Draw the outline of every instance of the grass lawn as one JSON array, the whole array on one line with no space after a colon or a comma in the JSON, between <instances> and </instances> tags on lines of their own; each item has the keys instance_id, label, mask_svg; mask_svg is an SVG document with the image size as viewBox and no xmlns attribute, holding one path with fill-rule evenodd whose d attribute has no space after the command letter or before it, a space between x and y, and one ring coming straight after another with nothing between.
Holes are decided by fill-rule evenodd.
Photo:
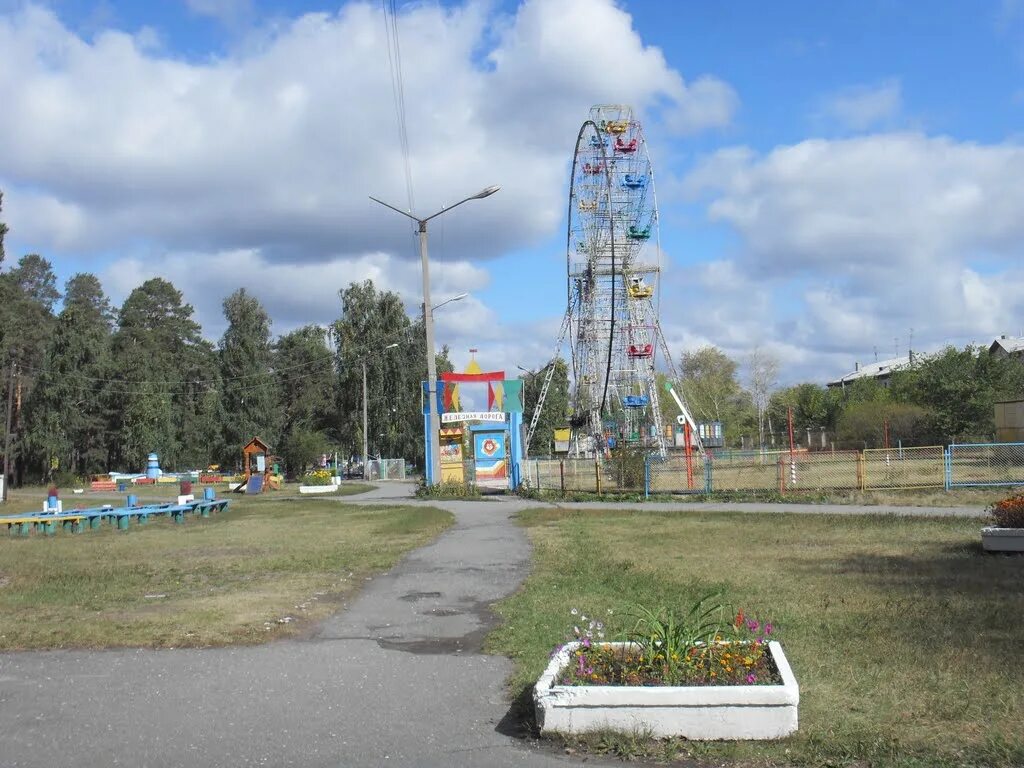
<instances>
[{"instance_id":1,"label":"grass lawn","mask_svg":"<svg viewBox=\"0 0 1024 768\"><path fill-rule=\"evenodd\" d=\"M439 510L405 507L390 508L348 505L325 498L288 498L271 493L251 498L231 494L230 510L207 519L190 517L180 526L162 517L120 533L111 526L74 535L59 530L55 536L0 537L0 650L40 648L140 646L159 647L202 646L257 642L299 632L338 608L339 601L371 575L389 568L406 552L426 543L451 524L451 514ZM13 494L4 514L39 508L42 491ZM65 496L65 505L95 506L114 499L97 495ZM175 485L169 489L146 489L139 497L168 499L177 492Z\"/></svg>"},{"instance_id":2,"label":"grass lawn","mask_svg":"<svg viewBox=\"0 0 1024 768\"><path fill-rule=\"evenodd\" d=\"M751 491L717 491L710 494L652 493L646 498L642 492L618 492L599 494L585 491L531 491L531 497L554 503L565 502L599 502L613 504L624 501L639 501L693 503L720 503L743 502L813 504L837 504L881 506L966 507L983 508L1014 493L1018 489L999 487L984 488L926 489L857 491L836 489L798 492L791 491L781 494L775 490Z\"/></svg>"},{"instance_id":3,"label":"grass lawn","mask_svg":"<svg viewBox=\"0 0 1024 768\"><path fill-rule=\"evenodd\" d=\"M800 733L781 742L743 743L652 742L634 736L601 735L573 745L577 748L671 759L684 756L735 761L740 765L1001 766L1024 765L1024 558L981 554L978 521L962 519L634 512L600 509L586 512L544 509L521 514L535 548L534 569L521 591L497 606L504 623L489 639L491 649L516 659L513 694L520 694L535 682L555 645L565 640L574 622L571 608L622 626L633 605L686 607L707 591L722 590L724 601L773 623L801 686Z\"/></svg>"}]
</instances>

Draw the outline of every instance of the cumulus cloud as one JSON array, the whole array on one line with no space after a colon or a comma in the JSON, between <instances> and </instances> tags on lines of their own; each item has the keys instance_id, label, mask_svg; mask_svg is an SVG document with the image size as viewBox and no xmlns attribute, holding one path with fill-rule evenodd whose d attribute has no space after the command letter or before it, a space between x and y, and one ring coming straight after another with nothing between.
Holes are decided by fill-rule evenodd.
<instances>
[{"instance_id":1,"label":"cumulus cloud","mask_svg":"<svg viewBox=\"0 0 1024 768\"><path fill-rule=\"evenodd\" d=\"M911 326L919 349L986 339L1019 326L1024 310L1024 271L1020 245L1024 240L1024 194L1017 181L1024 172L1024 147L1010 143L986 145L907 133L885 134L836 141L810 140L760 155L747 148L727 148L706 159L685 181L690 192L707 200L709 217L734 229L743 241L732 262L704 269L733 324L745 330L760 316L760 334L826 355L844 354L847 362L875 345L888 347L896 336L904 352ZM715 323L716 313L693 312L712 338L727 331ZM766 313L749 296L760 296L772 304ZM731 284L747 295L730 302Z\"/></svg>"},{"instance_id":2,"label":"cumulus cloud","mask_svg":"<svg viewBox=\"0 0 1024 768\"><path fill-rule=\"evenodd\" d=\"M368 200L370 193L404 208L407 197L381 6L372 2L348 2L335 12L310 13L249 33L239 49L202 59L185 59L164 48L152 29L135 32L106 28L82 37L42 3L0 14L0 94L6 117L0 124L0 186L5 192L5 216L18 240L61 261L123 254L101 272L116 300L149 276L166 276L182 288L213 338L222 330L220 300L243 284L266 304L279 332L306 322L328 322L338 315L337 288L367 277L400 293L412 309L419 303L419 271L411 223ZM612 0L526 0L509 14L499 14L489 2L469 0L462 5L408 4L398 14L415 204L424 215L493 183L503 189L485 202L473 202L431 223L434 296L478 290L490 279L481 262L547 238L562 220L570 141L593 103L626 102L670 133L685 134L729 124L739 102L730 85L707 74L690 81L669 66L660 50L643 43L627 14ZM462 349L483 338L496 353L530 366L547 359L559 318L507 326L474 297L445 308L437 317L444 338ZM191 12L234 23L252 10L248 0L185 0Z\"/></svg>"},{"instance_id":3,"label":"cumulus cloud","mask_svg":"<svg viewBox=\"0 0 1024 768\"><path fill-rule=\"evenodd\" d=\"M278 26L257 48L207 62L186 62L152 46L151 35L108 30L87 41L68 29L52 11L33 5L0 19L0 93L7 117L0 125L0 175L18 232L42 245L80 251L110 249L132 240L150 240L172 250L274 249L278 257L296 261L377 249L404 254L405 228L366 199L370 193L401 204L406 198L381 12L377 5L349 2L336 13L310 13ZM531 243L551 231L561 214L567 139L594 101L620 100L659 116L682 131L727 123L736 104L728 85L705 77L690 88L656 48L643 45L628 15L609 0L528 0L509 17L495 18L487 4L409 6L399 17L416 206L428 212L494 182L503 186L501 195L448 218L448 252L454 257L486 258ZM235 4L202 0L196 10L230 10ZM53 224L45 213L26 211L35 204L63 211ZM24 220L15 220L14 198L21 196Z\"/></svg>"},{"instance_id":4,"label":"cumulus cloud","mask_svg":"<svg viewBox=\"0 0 1024 768\"><path fill-rule=\"evenodd\" d=\"M243 249L212 253L170 253L159 259L123 258L111 263L102 271L103 284L118 303L133 289L149 278L162 276L181 288L195 308L197 317L210 337L216 337L223 331L224 323L221 307L222 300L238 287L245 287L269 309L275 322L274 331L281 334L306 323L329 324L341 314L339 290L354 281L370 279L379 289L394 291L402 298L410 312L416 315L421 301L421 275L418 264L377 252L354 258L336 258L320 263L290 263L272 260L256 250ZM458 294L479 291L489 283L489 274L480 267L464 261L434 264L431 273L432 299L436 304ZM470 296L437 314L440 323L456 317L481 323L489 312Z\"/></svg>"},{"instance_id":5,"label":"cumulus cloud","mask_svg":"<svg viewBox=\"0 0 1024 768\"><path fill-rule=\"evenodd\" d=\"M902 107L902 88L899 80L891 79L878 84L869 86L861 85L845 89L829 98L824 105L825 114L837 121L843 126L851 130L860 131L886 124L898 115Z\"/></svg>"}]
</instances>

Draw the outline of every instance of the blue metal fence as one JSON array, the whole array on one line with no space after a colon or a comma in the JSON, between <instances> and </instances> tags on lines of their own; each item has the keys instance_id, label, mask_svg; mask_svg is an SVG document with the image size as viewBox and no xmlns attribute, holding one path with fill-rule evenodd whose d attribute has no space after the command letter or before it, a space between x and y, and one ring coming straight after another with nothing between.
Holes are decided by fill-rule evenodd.
<instances>
[{"instance_id":1,"label":"blue metal fence","mask_svg":"<svg viewBox=\"0 0 1024 768\"><path fill-rule=\"evenodd\" d=\"M1024 443L990 443L988 444L951 444L947 449L945 459L945 488L968 487L991 487L1024 485Z\"/></svg>"}]
</instances>

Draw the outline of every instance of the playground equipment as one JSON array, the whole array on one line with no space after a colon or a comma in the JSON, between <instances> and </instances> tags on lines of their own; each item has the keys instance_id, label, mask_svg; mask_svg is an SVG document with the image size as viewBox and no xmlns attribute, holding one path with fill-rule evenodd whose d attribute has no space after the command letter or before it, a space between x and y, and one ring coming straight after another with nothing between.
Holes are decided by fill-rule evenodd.
<instances>
[{"instance_id":1,"label":"playground equipment","mask_svg":"<svg viewBox=\"0 0 1024 768\"><path fill-rule=\"evenodd\" d=\"M0 516L0 526L5 526L11 535L28 536L33 531L52 536L58 528L74 533L100 528L104 522L109 522L120 530L128 530L133 519L139 524L145 524L152 518L163 516L171 517L176 523L183 523L187 515L197 515L204 518L227 509L230 501L216 499L209 488L203 500L181 503L161 503L138 506L137 497L129 494L123 507L104 506L95 508L56 512L39 512Z\"/></svg>"},{"instance_id":2,"label":"playground equipment","mask_svg":"<svg viewBox=\"0 0 1024 768\"><path fill-rule=\"evenodd\" d=\"M641 125L628 105L597 105L579 130L573 158L568 205L567 245L567 306L555 351L556 358L568 335L571 347L573 385L571 454L593 456L618 443L639 445L665 456L667 443L656 376L658 362L671 380L679 380L659 323L658 288L661 249L653 169ZM524 443L527 452L538 423L554 369L553 365L546 375Z\"/></svg>"},{"instance_id":3,"label":"playground equipment","mask_svg":"<svg viewBox=\"0 0 1024 768\"><path fill-rule=\"evenodd\" d=\"M242 448L243 464L243 478L241 482L230 490L234 492L252 494L258 494L267 488L278 489L274 475L273 458L270 453L270 446L256 436Z\"/></svg>"},{"instance_id":4,"label":"playground equipment","mask_svg":"<svg viewBox=\"0 0 1024 768\"><path fill-rule=\"evenodd\" d=\"M151 452L147 458L147 465L145 474L146 478L153 480L159 479L163 473L161 469L160 469L158 456L155 452Z\"/></svg>"}]
</instances>

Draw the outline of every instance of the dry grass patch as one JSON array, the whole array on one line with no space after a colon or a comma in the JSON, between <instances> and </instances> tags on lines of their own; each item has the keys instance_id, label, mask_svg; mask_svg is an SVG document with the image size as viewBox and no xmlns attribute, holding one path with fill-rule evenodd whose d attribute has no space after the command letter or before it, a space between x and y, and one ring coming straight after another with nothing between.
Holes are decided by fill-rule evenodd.
<instances>
[{"instance_id":1,"label":"dry grass patch","mask_svg":"<svg viewBox=\"0 0 1024 768\"><path fill-rule=\"evenodd\" d=\"M535 568L522 591L498 606L505 623L491 638L492 647L517 659L516 692L532 684L546 663L552 646L564 640L573 606L592 615L621 615L637 604L684 607L706 592L722 590L725 600L773 622L801 686L800 734L776 744L675 744L670 751L683 755L783 764L901 766L1018 765L1024 763L1024 746L1020 726L1024 708L1024 668L1018 662L1024 630L1024 558L983 555L976 520L920 518L631 512L618 510L572 511L545 509L523 513L535 551Z\"/></svg>"},{"instance_id":2,"label":"dry grass patch","mask_svg":"<svg viewBox=\"0 0 1024 768\"><path fill-rule=\"evenodd\" d=\"M54 537L0 538L0 650L39 648L142 646L156 647L199 646L251 643L298 632L329 613L368 576L390 568L405 553L428 542L452 522L450 513L426 508L354 506L322 499L279 500L269 495L258 499L233 498L228 512L206 519L190 518L180 526L162 517L122 533L109 526L75 535L59 532Z\"/></svg>"}]
</instances>

